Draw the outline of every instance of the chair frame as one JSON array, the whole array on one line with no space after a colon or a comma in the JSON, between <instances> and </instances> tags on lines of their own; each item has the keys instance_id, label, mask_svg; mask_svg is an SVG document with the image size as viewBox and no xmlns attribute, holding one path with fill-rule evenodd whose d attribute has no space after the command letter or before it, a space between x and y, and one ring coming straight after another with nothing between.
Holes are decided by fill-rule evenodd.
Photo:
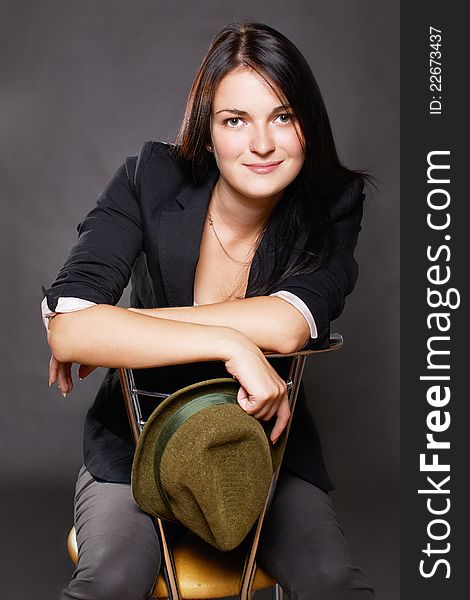
<instances>
[{"instance_id":1,"label":"chair frame","mask_svg":"<svg viewBox=\"0 0 470 600\"><path fill-rule=\"evenodd\" d=\"M317 350L303 350L289 354L265 353L266 359L281 358L291 358L289 372L286 380L288 397L291 414L287 426L286 437L288 436L306 361L308 357L314 354L336 350L342 347L343 339L340 333L332 333L330 337L329 347ZM134 441L136 444L145 424L143 419L140 405L139 396L145 396L160 399L166 399L170 394L149 391L140 389L136 386L132 369L120 368L118 371L128 417ZM257 521L251 547L247 554L243 570L239 596L241 600L247 600L251 598L253 582L256 570L256 556L263 523L272 501L276 487L282 463L282 455L280 464L274 473L264 507ZM165 530L164 522L159 517L155 517L163 552L163 572L170 600L181 600L173 555ZM276 600L282 600L283 596L282 587L277 583L275 587L274 596Z\"/></svg>"}]
</instances>

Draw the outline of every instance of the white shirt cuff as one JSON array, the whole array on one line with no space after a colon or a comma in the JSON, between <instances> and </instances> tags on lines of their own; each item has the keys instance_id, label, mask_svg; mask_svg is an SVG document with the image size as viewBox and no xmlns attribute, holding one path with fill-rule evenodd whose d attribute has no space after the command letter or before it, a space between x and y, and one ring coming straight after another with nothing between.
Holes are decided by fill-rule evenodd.
<instances>
[{"instance_id":1,"label":"white shirt cuff","mask_svg":"<svg viewBox=\"0 0 470 600\"><path fill-rule=\"evenodd\" d=\"M309 309L305 303L299 297L292 293L287 291L282 290L269 295L271 296L278 297L286 301L293 306L302 314L306 321L309 327L310 331L310 338L316 339L318 335L316 324L314 319Z\"/></svg>"},{"instance_id":2,"label":"white shirt cuff","mask_svg":"<svg viewBox=\"0 0 470 600\"><path fill-rule=\"evenodd\" d=\"M45 296L41 303L42 319L46 330L48 330L50 320L58 313L74 312L80 310L96 305L96 303L78 298L72 297L59 297L55 312L51 310L47 303L47 299Z\"/></svg>"}]
</instances>

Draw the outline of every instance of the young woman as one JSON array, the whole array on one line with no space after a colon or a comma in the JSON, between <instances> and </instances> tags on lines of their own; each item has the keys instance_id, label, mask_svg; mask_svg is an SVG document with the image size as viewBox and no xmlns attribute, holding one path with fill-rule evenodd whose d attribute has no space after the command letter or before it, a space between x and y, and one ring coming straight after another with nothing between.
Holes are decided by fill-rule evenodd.
<instances>
[{"instance_id":1,"label":"young woman","mask_svg":"<svg viewBox=\"0 0 470 600\"><path fill-rule=\"evenodd\" d=\"M157 534L150 517L140 511L132 500L129 483L133 447L115 368L134 367L157 388L171 391L188 383L222 374L209 361L218 360L240 383L238 400L242 408L259 419L275 421L270 440L277 441L289 417L285 383L261 351L289 352L328 342L330 321L338 316L357 279L357 266L353 256L362 217L363 177L339 164L325 107L311 70L297 48L280 33L260 23L226 26L212 43L195 78L176 145L146 142L136 157L128 157L79 227L79 238L52 286L44 291L43 312L51 350L50 383L57 382L64 395L72 390L71 365L78 362L81 378L98 366L110 367L84 423L84 465L79 474L75 504L75 522L79 551L79 565L61 598L143 600L151 592L160 560ZM280 582L290 598L371 599L374 593L353 563L328 493L333 488L325 469L318 438L301 390L277 489L259 546L258 562ZM132 282L131 309L115 307L130 278Z\"/></svg>"}]
</instances>

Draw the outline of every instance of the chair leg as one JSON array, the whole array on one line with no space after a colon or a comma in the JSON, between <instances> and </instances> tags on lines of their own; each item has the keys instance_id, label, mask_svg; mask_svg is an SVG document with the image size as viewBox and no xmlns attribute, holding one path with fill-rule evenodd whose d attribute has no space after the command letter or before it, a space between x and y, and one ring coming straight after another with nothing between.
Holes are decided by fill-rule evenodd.
<instances>
[{"instance_id":1,"label":"chair leg","mask_svg":"<svg viewBox=\"0 0 470 600\"><path fill-rule=\"evenodd\" d=\"M279 584L280 583L276 583L276 585L272 588L273 590L273 600L284 600L284 592L282 588Z\"/></svg>"}]
</instances>

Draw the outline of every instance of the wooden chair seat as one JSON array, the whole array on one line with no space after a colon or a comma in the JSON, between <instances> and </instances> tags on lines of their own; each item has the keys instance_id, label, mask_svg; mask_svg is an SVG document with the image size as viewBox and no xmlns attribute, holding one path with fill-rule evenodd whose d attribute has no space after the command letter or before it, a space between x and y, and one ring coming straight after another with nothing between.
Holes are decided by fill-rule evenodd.
<instances>
[{"instance_id":1,"label":"wooden chair seat","mask_svg":"<svg viewBox=\"0 0 470 600\"><path fill-rule=\"evenodd\" d=\"M189 532L173 546L173 553L179 587L182 599L187 600L211 599L239 595L240 586L246 551L242 546L230 552L220 552L193 534ZM273 587L277 582L258 566L254 580L252 591ZM72 528L69 534L67 545L71 559L76 565L78 555L75 528ZM153 598L168 598L166 583L161 573L157 580L153 593Z\"/></svg>"}]
</instances>

